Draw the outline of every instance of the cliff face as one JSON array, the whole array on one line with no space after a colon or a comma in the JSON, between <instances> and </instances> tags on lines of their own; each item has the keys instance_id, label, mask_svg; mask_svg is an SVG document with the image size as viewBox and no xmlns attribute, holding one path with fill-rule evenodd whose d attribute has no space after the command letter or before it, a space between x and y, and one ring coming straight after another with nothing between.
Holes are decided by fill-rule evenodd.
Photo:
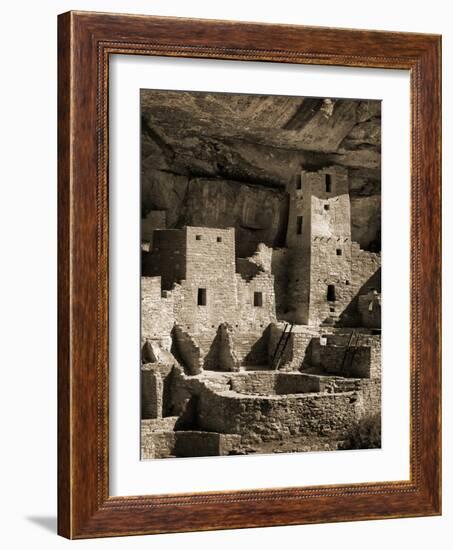
<instances>
[{"instance_id":1,"label":"cliff face","mask_svg":"<svg viewBox=\"0 0 453 550\"><path fill-rule=\"evenodd\" d=\"M236 228L237 253L242 256L252 254L260 241L272 246L284 246L289 201L285 191L286 185L300 174L301 166L312 170L331 165L342 165L349 169L353 238L365 248L379 249L380 243L380 101L340 100L278 96L261 96L144 90L141 97L142 111L142 215L146 216L150 210L166 210L168 227L180 227L184 225L204 225Z\"/></svg>"}]
</instances>

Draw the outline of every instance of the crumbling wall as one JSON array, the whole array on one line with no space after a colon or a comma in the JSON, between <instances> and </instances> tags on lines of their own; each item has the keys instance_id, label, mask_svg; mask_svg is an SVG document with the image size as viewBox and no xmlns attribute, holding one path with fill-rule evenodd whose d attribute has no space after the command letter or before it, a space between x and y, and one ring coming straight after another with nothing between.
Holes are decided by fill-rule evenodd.
<instances>
[{"instance_id":1,"label":"crumbling wall","mask_svg":"<svg viewBox=\"0 0 453 550\"><path fill-rule=\"evenodd\" d=\"M161 419L165 414L165 408L164 399L168 397L170 390L172 365L166 364L149 364L142 365L141 372L141 419Z\"/></svg>"},{"instance_id":2,"label":"crumbling wall","mask_svg":"<svg viewBox=\"0 0 453 550\"><path fill-rule=\"evenodd\" d=\"M161 418L163 414L163 381L160 373L155 371L142 369L141 384L141 419L156 418Z\"/></svg>"},{"instance_id":3,"label":"crumbling wall","mask_svg":"<svg viewBox=\"0 0 453 550\"><path fill-rule=\"evenodd\" d=\"M222 323L219 327L218 332L219 338L218 365L220 370L229 371L238 371L240 367L240 361L234 348L232 329L228 324Z\"/></svg>"},{"instance_id":4,"label":"crumbling wall","mask_svg":"<svg viewBox=\"0 0 453 550\"><path fill-rule=\"evenodd\" d=\"M265 327L267 326L263 324L257 327L250 327L248 331L234 330L232 335L233 345L238 359L242 365L249 366L263 366L268 365L268 344L269 332Z\"/></svg>"},{"instance_id":5,"label":"crumbling wall","mask_svg":"<svg viewBox=\"0 0 453 550\"><path fill-rule=\"evenodd\" d=\"M175 295L171 294L162 296L161 285L161 276L154 277L141 277L141 334L142 344L148 340L157 340L163 349L169 349L169 342L168 338L174 323L174 303ZM160 341L166 337L167 341Z\"/></svg>"},{"instance_id":6,"label":"crumbling wall","mask_svg":"<svg viewBox=\"0 0 453 550\"><path fill-rule=\"evenodd\" d=\"M200 373L202 369L204 360L204 355L200 347L194 337L182 329L179 325L175 325L172 332L173 336L175 349L174 350L174 355L179 358L181 363L186 367L188 374L195 375Z\"/></svg>"},{"instance_id":7,"label":"crumbling wall","mask_svg":"<svg viewBox=\"0 0 453 550\"><path fill-rule=\"evenodd\" d=\"M236 258L236 271L244 280L249 281L258 274L262 270L259 265L253 262L248 258Z\"/></svg>"},{"instance_id":8,"label":"crumbling wall","mask_svg":"<svg viewBox=\"0 0 453 550\"><path fill-rule=\"evenodd\" d=\"M252 263L256 264L261 271L271 272L272 268L273 248L268 246L263 243L259 243L255 252L247 259Z\"/></svg>"},{"instance_id":9,"label":"crumbling wall","mask_svg":"<svg viewBox=\"0 0 453 550\"><path fill-rule=\"evenodd\" d=\"M215 332L221 323L226 322L232 325L239 325L243 331L250 332L250 326L259 326L264 329L268 324L276 319L274 288L274 278L270 271L271 257L271 249L263 245L254 256L244 262L253 267L249 279L245 280L236 270L234 246L234 230L227 229L187 227L183 230L156 231L155 248L151 255L154 259L146 273L162 272L162 277L142 277L142 312L143 328L142 332L144 340L168 335L174 323L180 325L185 331L194 334ZM171 273L174 266L176 273Z\"/></svg>"},{"instance_id":10,"label":"crumbling wall","mask_svg":"<svg viewBox=\"0 0 453 550\"><path fill-rule=\"evenodd\" d=\"M249 324L246 329L238 323L233 326L229 325L229 349L236 365L251 365L262 366L268 364L268 341L269 335L267 327L264 323L257 325ZM203 361L202 365L204 369L220 371L226 368L224 362L225 356L221 357L218 354L223 353L222 349L226 351L222 339L220 326L211 326L200 332L191 332L192 326L188 325L181 327L184 332L190 333L196 343L201 355Z\"/></svg>"},{"instance_id":11,"label":"crumbling wall","mask_svg":"<svg viewBox=\"0 0 453 550\"><path fill-rule=\"evenodd\" d=\"M274 285L274 279L272 274L268 272L260 272L249 281L245 281L239 274L236 274L237 302L238 306L231 318L226 319L228 323L241 325L245 328L249 325L263 325L263 327L276 320Z\"/></svg>"}]
</instances>

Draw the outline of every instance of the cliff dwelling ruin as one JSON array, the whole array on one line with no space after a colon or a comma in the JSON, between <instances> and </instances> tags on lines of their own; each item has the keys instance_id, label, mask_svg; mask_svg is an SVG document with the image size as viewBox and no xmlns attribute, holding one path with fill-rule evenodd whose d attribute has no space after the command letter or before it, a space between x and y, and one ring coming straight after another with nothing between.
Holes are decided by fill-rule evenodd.
<instances>
[{"instance_id":1,"label":"cliff dwelling ruin","mask_svg":"<svg viewBox=\"0 0 453 550\"><path fill-rule=\"evenodd\" d=\"M361 419L380 418L381 390L381 343L380 218L372 230L357 231L352 213L351 177L357 178L357 169L331 161L333 152L323 154L321 164L314 167L312 156L286 179L283 187L268 186L263 192L242 179L237 195L247 186L259 206L254 211L243 201L239 224L234 217L237 197L230 199L223 179L223 209L212 203L212 176L203 176L205 186L199 194L197 175L194 192L185 195L183 207L149 201L142 214L141 341L141 459L334 450L372 446L380 446L380 442L358 444L350 435ZM158 155L169 154L169 128L164 140L164 123L153 113L151 92L142 106L146 117L144 150L154 161ZM354 124L345 127L342 142L360 134L356 127L371 122L363 115L360 123L360 103L355 99ZM228 213L213 223L210 207ZM145 185L149 178L146 154L142 157ZM271 212L276 199L283 214L277 217ZM318 109L310 108L314 118L324 104L318 102ZM154 192L163 183L153 180ZM193 177L171 174L173 179ZM302 131L312 118L301 122ZM323 115L333 117L333 107ZM228 170L226 161L217 170ZM190 201L202 197L195 207Z\"/></svg>"}]
</instances>

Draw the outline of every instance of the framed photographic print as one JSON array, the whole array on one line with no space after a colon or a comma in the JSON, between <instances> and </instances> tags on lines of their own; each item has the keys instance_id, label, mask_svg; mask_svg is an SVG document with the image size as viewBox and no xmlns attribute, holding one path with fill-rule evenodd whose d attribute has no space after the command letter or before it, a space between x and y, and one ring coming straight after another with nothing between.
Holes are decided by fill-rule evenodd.
<instances>
[{"instance_id":1,"label":"framed photographic print","mask_svg":"<svg viewBox=\"0 0 453 550\"><path fill-rule=\"evenodd\" d=\"M440 514L440 148L440 37L432 35L76 12L59 16L59 534L77 538L432 515Z\"/></svg>"}]
</instances>

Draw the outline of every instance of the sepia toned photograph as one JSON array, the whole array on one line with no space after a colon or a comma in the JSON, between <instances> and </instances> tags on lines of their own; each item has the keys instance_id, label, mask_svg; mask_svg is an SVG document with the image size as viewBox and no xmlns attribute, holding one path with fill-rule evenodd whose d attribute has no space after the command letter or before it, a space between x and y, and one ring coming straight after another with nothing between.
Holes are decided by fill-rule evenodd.
<instances>
[{"instance_id":1,"label":"sepia toned photograph","mask_svg":"<svg viewBox=\"0 0 453 550\"><path fill-rule=\"evenodd\" d=\"M236 94L142 89L140 98L141 128L141 236L141 334L141 460L151 459L350 450L381 448L381 101L371 100Z\"/></svg>"}]
</instances>

